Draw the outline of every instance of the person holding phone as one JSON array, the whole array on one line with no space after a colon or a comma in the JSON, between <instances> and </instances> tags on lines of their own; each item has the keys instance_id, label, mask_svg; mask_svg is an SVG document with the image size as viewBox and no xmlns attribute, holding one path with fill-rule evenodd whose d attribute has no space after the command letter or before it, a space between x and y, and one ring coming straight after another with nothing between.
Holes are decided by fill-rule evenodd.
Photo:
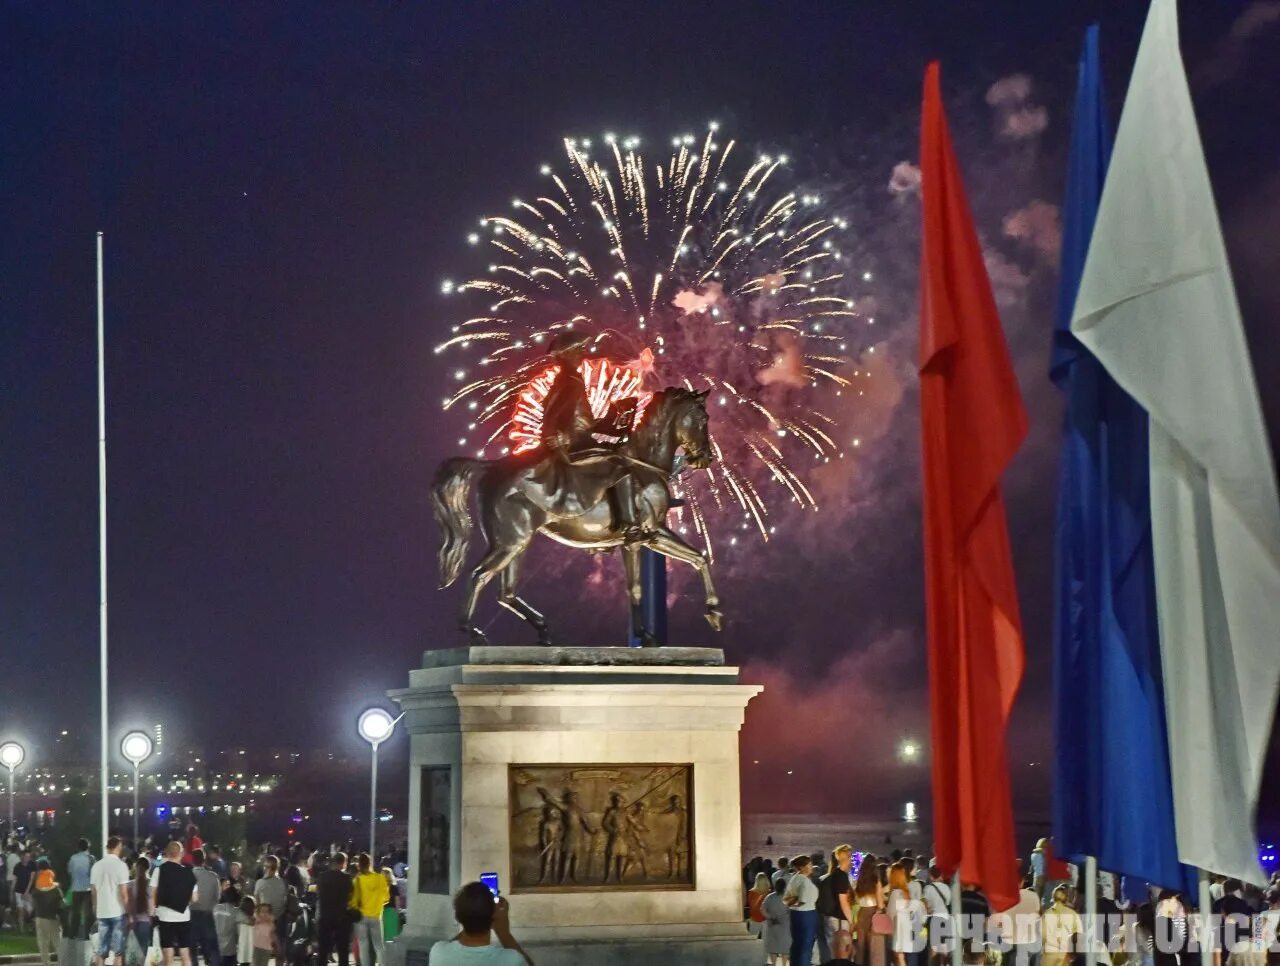
<instances>
[{"instance_id":1,"label":"person holding phone","mask_svg":"<svg viewBox=\"0 0 1280 966\"><path fill-rule=\"evenodd\" d=\"M453 897L454 914L461 931L451 940L437 942L430 951L429 966L533 966L533 961L511 934L509 922L509 905L507 900L497 894L497 881L494 875L488 883L476 881L463 885Z\"/></svg>"}]
</instances>

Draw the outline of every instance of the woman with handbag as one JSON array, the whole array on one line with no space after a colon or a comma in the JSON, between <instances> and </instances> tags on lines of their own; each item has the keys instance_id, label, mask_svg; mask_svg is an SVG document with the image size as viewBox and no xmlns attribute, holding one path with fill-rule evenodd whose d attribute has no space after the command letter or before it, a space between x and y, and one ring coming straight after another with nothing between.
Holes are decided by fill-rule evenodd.
<instances>
[{"instance_id":1,"label":"woman with handbag","mask_svg":"<svg viewBox=\"0 0 1280 966\"><path fill-rule=\"evenodd\" d=\"M880 883L877 859L873 854L867 854L861 863L854 885L854 897L857 919L856 924L857 940L855 952L855 959L859 966L886 966L887 954L887 939L891 927L884 913L884 893Z\"/></svg>"}]
</instances>

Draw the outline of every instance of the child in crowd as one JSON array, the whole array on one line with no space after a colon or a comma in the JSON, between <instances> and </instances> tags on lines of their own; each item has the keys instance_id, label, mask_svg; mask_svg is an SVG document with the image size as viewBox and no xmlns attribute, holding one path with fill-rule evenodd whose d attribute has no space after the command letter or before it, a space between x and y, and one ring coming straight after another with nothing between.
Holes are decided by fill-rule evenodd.
<instances>
[{"instance_id":1,"label":"child in crowd","mask_svg":"<svg viewBox=\"0 0 1280 966\"><path fill-rule=\"evenodd\" d=\"M275 917L272 907L269 903L257 903L255 910L252 931L253 937L252 966L269 966L270 959L277 952L278 946Z\"/></svg>"},{"instance_id":2,"label":"child in crowd","mask_svg":"<svg viewBox=\"0 0 1280 966\"><path fill-rule=\"evenodd\" d=\"M256 902L251 896L244 896L239 903L237 922L237 942L235 960L238 966L251 966L253 960L254 938L253 931Z\"/></svg>"}]
</instances>

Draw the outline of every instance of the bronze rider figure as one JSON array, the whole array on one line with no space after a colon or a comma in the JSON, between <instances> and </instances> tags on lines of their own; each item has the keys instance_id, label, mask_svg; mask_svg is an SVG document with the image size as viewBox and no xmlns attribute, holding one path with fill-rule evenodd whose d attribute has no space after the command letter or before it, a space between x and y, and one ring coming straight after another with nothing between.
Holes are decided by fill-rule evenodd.
<instances>
[{"instance_id":1,"label":"bronze rider figure","mask_svg":"<svg viewBox=\"0 0 1280 966\"><path fill-rule=\"evenodd\" d=\"M617 480L610 486L618 529L624 536L624 546L642 541L647 537L635 520L635 493L633 479L624 459L610 452L594 440L593 434L609 435L622 442L629 433L633 407L616 407L598 421L593 414L585 382L579 368L592 338L589 334L563 331L552 340L548 353L559 363L560 368L544 401L541 437L553 460L565 465L599 461L612 463L617 471Z\"/></svg>"}]
</instances>

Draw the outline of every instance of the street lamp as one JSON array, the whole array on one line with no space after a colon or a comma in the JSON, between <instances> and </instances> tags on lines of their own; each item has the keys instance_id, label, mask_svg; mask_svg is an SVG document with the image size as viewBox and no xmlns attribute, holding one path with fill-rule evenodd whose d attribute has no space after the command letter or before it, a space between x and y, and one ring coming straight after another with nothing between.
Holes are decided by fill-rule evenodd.
<instances>
[{"instance_id":1,"label":"street lamp","mask_svg":"<svg viewBox=\"0 0 1280 966\"><path fill-rule=\"evenodd\" d=\"M121 750L124 757L132 763L134 771L133 800L133 839L132 844L135 854L139 852L138 843L139 775L140 765L151 756L153 749L152 739L143 731L132 731L125 735L121 743Z\"/></svg>"},{"instance_id":2,"label":"street lamp","mask_svg":"<svg viewBox=\"0 0 1280 966\"><path fill-rule=\"evenodd\" d=\"M899 756L903 762L913 763L919 759L921 749L919 744L915 741L910 739L904 739L899 746Z\"/></svg>"},{"instance_id":3,"label":"street lamp","mask_svg":"<svg viewBox=\"0 0 1280 966\"><path fill-rule=\"evenodd\" d=\"M25 758L25 751L22 745L13 741L9 741L0 746L0 763L7 767L9 771L9 831L11 835L14 831L14 773Z\"/></svg>"},{"instance_id":4,"label":"street lamp","mask_svg":"<svg viewBox=\"0 0 1280 966\"><path fill-rule=\"evenodd\" d=\"M357 724L358 732L363 739L370 743L372 751L370 823L369 828L370 843L369 850L371 861L377 859L375 850L377 813L376 808L378 752L380 744L391 736L397 723L403 715L393 718L387 711L379 707L366 709L359 717Z\"/></svg>"}]
</instances>

